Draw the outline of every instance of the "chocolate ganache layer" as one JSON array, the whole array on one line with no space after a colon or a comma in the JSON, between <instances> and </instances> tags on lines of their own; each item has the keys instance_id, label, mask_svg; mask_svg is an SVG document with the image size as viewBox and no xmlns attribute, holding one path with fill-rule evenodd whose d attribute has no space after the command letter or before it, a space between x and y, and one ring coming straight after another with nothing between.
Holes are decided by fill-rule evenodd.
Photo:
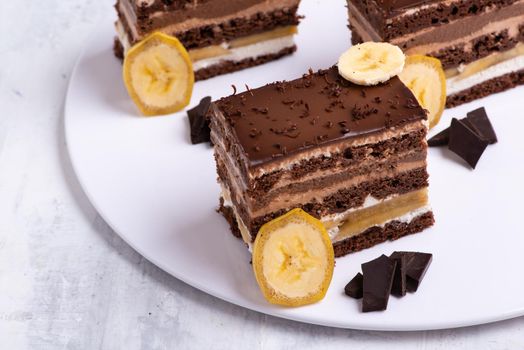
<instances>
[{"instance_id":1,"label":"chocolate ganache layer","mask_svg":"<svg viewBox=\"0 0 524 350\"><path fill-rule=\"evenodd\" d=\"M241 157L245 157L245 163L251 168L261 167L265 164L341 140L358 137L364 134L372 134L388 128L398 127L413 121L426 120L426 113L420 106L409 89L396 77L383 84L371 87L357 86L347 81L340 76L336 67L306 74L303 78L288 82L277 82L255 90L251 90L225 98L215 102L214 114L220 113L232 127L232 137L241 148Z\"/></svg>"}]
</instances>

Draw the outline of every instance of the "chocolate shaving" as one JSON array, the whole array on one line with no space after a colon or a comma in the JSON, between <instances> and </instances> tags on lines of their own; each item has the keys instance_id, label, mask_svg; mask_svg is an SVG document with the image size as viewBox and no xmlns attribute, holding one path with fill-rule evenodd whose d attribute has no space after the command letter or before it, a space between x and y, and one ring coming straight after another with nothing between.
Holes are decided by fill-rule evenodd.
<instances>
[{"instance_id":1,"label":"chocolate shaving","mask_svg":"<svg viewBox=\"0 0 524 350\"><path fill-rule=\"evenodd\" d=\"M412 98L408 98L406 102L406 107L412 109L419 108L420 106L418 102L414 99Z\"/></svg>"},{"instance_id":2,"label":"chocolate shaving","mask_svg":"<svg viewBox=\"0 0 524 350\"><path fill-rule=\"evenodd\" d=\"M256 113L264 114L268 114L269 110L267 107L262 108L256 107L251 108L252 111Z\"/></svg>"},{"instance_id":3,"label":"chocolate shaving","mask_svg":"<svg viewBox=\"0 0 524 350\"><path fill-rule=\"evenodd\" d=\"M253 92L251 90L247 84L245 84L246 90L251 94L249 95L254 96Z\"/></svg>"},{"instance_id":4,"label":"chocolate shaving","mask_svg":"<svg viewBox=\"0 0 524 350\"><path fill-rule=\"evenodd\" d=\"M378 109L369 105L370 104L365 104L367 105L361 106L354 105L354 106L351 111L352 116L353 120L361 120L367 118L369 115L378 113Z\"/></svg>"}]
</instances>

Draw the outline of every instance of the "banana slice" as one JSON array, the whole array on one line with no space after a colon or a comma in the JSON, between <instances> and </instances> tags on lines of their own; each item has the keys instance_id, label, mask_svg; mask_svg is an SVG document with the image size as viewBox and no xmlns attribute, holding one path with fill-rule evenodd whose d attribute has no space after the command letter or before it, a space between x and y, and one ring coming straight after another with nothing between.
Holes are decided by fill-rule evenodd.
<instances>
[{"instance_id":1,"label":"banana slice","mask_svg":"<svg viewBox=\"0 0 524 350\"><path fill-rule=\"evenodd\" d=\"M256 279L264 296L270 303L287 306L299 306L314 303L324 298L332 278L334 263L334 253L332 244L326 230L321 222L300 209L294 209L286 214L264 225L260 230L255 240L253 252L253 267Z\"/></svg>"},{"instance_id":2,"label":"banana slice","mask_svg":"<svg viewBox=\"0 0 524 350\"><path fill-rule=\"evenodd\" d=\"M413 93L422 107L429 111L428 119L430 128L433 128L439 121L445 107L446 101L446 78L441 63L438 59L421 55L413 55L407 57L405 66L399 77L402 81Z\"/></svg>"},{"instance_id":3,"label":"banana slice","mask_svg":"<svg viewBox=\"0 0 524 350\"><path fill-rule=\"evenodd\" d=\"M124 59L123 72L124 82L129 94L141 112L148 116L173 113L187 106L191 97L194 81L194 75L190 57L181 43L175 38L159 32L155 32L131 48Z\"/></svg>"},{"instance_id":4,"label":"banana slice","mask_svg":"<svg viewBox=\"0 0 524 350\"><path fill-rule=\"evenodd\" d=\"M400 48L392 44L381 42L366 42L352 47L340 56L338 63L339 74L347 80L359 85L375 85L384 82L397 75L401 72L404 66L405 56Z\"/></svg>"}]
</instances>

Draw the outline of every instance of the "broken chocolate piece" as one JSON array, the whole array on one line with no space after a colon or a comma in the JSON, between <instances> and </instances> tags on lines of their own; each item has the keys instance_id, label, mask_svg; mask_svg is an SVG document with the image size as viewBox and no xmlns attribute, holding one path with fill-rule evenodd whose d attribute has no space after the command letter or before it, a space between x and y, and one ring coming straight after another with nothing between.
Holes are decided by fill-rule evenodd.
<instances>
[{"instance_id":1,"label":"broken chocolate piece","mask_svg":"<svg viewBox=\"0 0 524 350\"><path fill-rule=\"evenodd\" d=\"M404 256L405 262L406 286L408 292L415 292L418 288L421 282L424 277L427 270L432 261L432 254L427 253L415 252L404 252L394 252L391 256Z\"/></svg>"},{"instance_id":2,"label":"broken chocolate piece","mask_svg":"<svg viewBox=\"0 0 524 350\"><path fill-rule=\"evenodd\" d=\"M448 127L428 140L428 146L431 147L445 146L448 145L449 141L449 134L450 128Z\"/></svg>"},{"instance_id":3,"label":"broken chocolate piece","mask_svg":"<svg viewBox=\"0 0 524 350\"><path fill-rule=\"evenodd\" d=\"M484 107L482 107L468 113L466 119L471 125L473 129L478 134L490 144L493 144L497 142L497 136L487 115Z\"/></svg>"},{"instance_id":4,"label":"broken chocolate piece","mask_svg":"<svg viewBox=\"0 0 524 350\"><path fill-rule=\"evenodd\" d=\"M390 255L390 259L396 261L396 266L392 285L391 294L398 296L405 296L407 291L406 282L406 277L407 259L406 255L400 252L395 252Z\"/></svg>"},{"instance_id":5,"label":"broken chocolate piece","mask_svg":"<svg viewBox=\"0 0 524 350\"><path fill-rule=\"evenodd\" d=\"M464 123L453 117L451 124L450 133L450 138L448 148L462 158L474 169L483 153L488 145L488 142L480 137L476 132L472 130Z\"/></svg>"},{"instance_id":6,"label":"broken chocolate piece","mask_svg":"<svg viewBox=\"0 0 524 350\"><path fill-rule=\"evenodd\" d=\"M210 142L210 133L209 122L206 118L206 115L209 109L211 102L211 97L210 96L203 98L197 106L187 111L188 116L190 125L191 140L192 144L197 144L206 142Z\"/></svg>"},{"instance_id":7,"label":"broken chocolate piece","mask_svg":"<svg viewBox=\"0 0 524 350\"><path fill-rule=\"evenodd\" d=\"M345 294L353 298L358 299L362 298L363 296L363 276L360 272L345 286Z\"/></svg>"},{"instance_id":8,"label":"broken chocolate piece","mask_svg":"<svg viewBox=\"0 0 524 350\"><path fill-rule=\"evenodd\" d=\"M482 107L468 113L466 117L459 120L463 123L480 137L485 140L490 144L493 144L497 142L497 136L483 106ZM433 147L444 146L449 144L450 126L428 140L428 146Z\"/></svg>"},{"instance_id":9,"label":"broken chocolate piece","mask_svg":"<svg viewBox=\"0 0 524 350\"><path fill-rule=\"evenodd\" d=\"M362 311L364 312L379 311L386 309L391 291L396 262L390 259L387 256L383 255L378 258L369 262L362 264L363 280L363 294Z\"/></svg>"}]
</instances>

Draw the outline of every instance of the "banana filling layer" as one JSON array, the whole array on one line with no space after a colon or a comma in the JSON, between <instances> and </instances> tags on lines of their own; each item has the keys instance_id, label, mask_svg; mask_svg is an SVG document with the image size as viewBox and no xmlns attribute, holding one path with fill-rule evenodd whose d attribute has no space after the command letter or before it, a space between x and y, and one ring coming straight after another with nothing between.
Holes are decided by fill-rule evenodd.
<instances>
[{"instance_id":1,"label":"banana filling layer","mask_svg":"<svg viewBox=\"0 0 524 350\"><path fill-rule=\"evenodd\" d=\"M337 221L329 221L324 223L329 232L333 242L341 241L359 234L371 227L378 226L382 226L389 222L394 220L408 222L417 216L429 211L428 204L428 191L426 187L425 189L420 190L397 196L372 206L346 212L345 215L341 215Z\"/></svg>"},{"instance_id":2,"label":"banana filling layer","mask_svg":"<svg viewBox=\"0 0 524 350\"><path fill-rule=\"evenodd\" d=\"M427 187L421 190L415 191L402 195L395 196L385 200L370 200L359 209L351 209L346 212L327 218L321 219L327 230L333 243L355 236L374 226L383 226L391 221L399 221L408 223L418 216L430 211ZM235 217L244 242L251 248L252 244L250 232L238 214L231 200L230 193L226 186L221 185L222 191L221 195L224 207L232 208ZM375 204L370 206L371 203Z\"/></svg>"},{"instance_id":3,"label":"banana filling layer","mask_svg":"<svg viewBox=\"0 0 524 350\"><path fill-rule=\"evenodd\" d=\"M457 81L467 78L484 70L491 67L508 60L524 55L524 43L518 43L514 48L503 52L494 53L488 56L470 63L466 65L462 65L456 68L446 70L445 74L447 79L453 78Z\"/></svg>"},{"instance_id":4,"label":"banana filling layer","mask_svg":"<svg viewBox=\"0 0 524 350\"><path fill-rule=\"evenodd\" d=\"M197 49L189 50L189 55L192 61L195 62L206 59L232 54L234 49L260 43L266 41L294 35L298 32L297 26L286 26L262 33L236 39L232 41L218 45L207 46L207 47Z\"/></svg>"},{"instance_id":5,"label":"banana filling layer","mask_svg":"<svg viewBox=\"0 0 524 350\"><path fill-rule=\"evenodd\" d=\"M466 75L461 74L451 77L446 80L446 91L448 96L458 93L490 80L515 72L524 70L524 53L521 45L516 50L506 56L506 53L496 54L498 56L492 57L490 56L486 58L491 58L491 61L487 61L486 66L480 63L476 66L469 66L472 64L477 64L479 60L468 65L470 68Z\"/></svg>"}]
</instances>

